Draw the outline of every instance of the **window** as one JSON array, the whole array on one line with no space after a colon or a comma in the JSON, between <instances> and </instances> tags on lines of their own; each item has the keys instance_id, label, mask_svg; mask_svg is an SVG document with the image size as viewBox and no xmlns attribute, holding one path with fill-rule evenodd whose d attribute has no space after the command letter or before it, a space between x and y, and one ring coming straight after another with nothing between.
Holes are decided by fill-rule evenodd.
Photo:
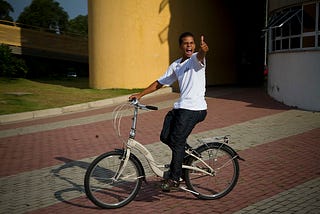
<instances>
[{"instance_id":1,"label":"window","mask_svg":"<svg viewBox=\"0 0 320 214\"><path fill-rule=\"evenodd\" d=\"M290 50L320 48L320 1L315 1L314 3L306 4L299 6L291 7L277 12L271 15L268 21L267 30L269 34L269 52L276 51L283 51Z\"/></svg>"},{"instance_id":2,"label":"window","mask_svg":"<svg viewBox=\"0 0 320 214\"><path fill-rule=\"evenodd\" d=\"M310 4L308 5L304 5L303 8L303 28L302 43L302 47L305 48L309 48L316 47L316 23L316 4Z\"/></svg>"},{"instance_id":3,"label":"window","mask_svg":"<svg viewBox=\"0 0 320 214\"><path fill-rule=\"evenodd\" d=\"M317 12L318 20L317 19L318 23L318 27L317 32L318 30L318 35L317 46L320 47L320 3L318 3L318 8Z\"/></svg>"},{"instance_id":4,"label":"window","mask_svg":"<svg viewBox=\"0 0 320 214\"><path fill-rule=\"evenodd\" d=\"M272 30L270 30L272 41L271 50L276 51L292 49L292 42L294 42L293 47L296 48L300 48L300 40L294 39L295 35L301 35L301 11L302 11L301 7L293 7L288 9L281 11L273 15L269 21L269 25L268 28Z\"/></svg>"},{"instance_id":5,"label":"window","mask_svg":"<svg viewBox=\"0 0 320 214\"><path fill-rule=\"evenodd\" d=\"M315 47L315 36L305 36L303 37L303 41L302 43L304 48Z\"/></svg>"},{"instance_id":6,"label":"window","mask_svg":"<svg viewBox=\"0 0 320 214\"><path fill-rule=\"evenodd\" d=\"M288 22L299 13L300 13L301 9L301 7L293 7L279 12L273 15L269 21L268 27L266 28L276 28L281 27Z\"/></svg>"},{"instance_id":7,"label":"window","mask_svg":"<svg viewBox=\"0 0 320 214\"><path fill-rule=\"evenodd\" d=\"M318 12L317 10L318 18L318 31L320 31L320 3L318 3Z\"/></svg>"},{"instance_id":8,"label":"window","mask_svg":"<svg viewBox=\"0 0 320 214\"><path fill-rule=\"evenodd\" d=\"M289 38L285 39L282 40L282 45L281 49L285 49L283 50L288 49L289 49Z\"/></svg>"},{"instance_id":9,"label":"window","mask_svg":"<svg viewBox=\"0 0 320 214\"><path fill-rule=\"evenodd\" d=\"M292 49L296 49L300 48L300 37L294 37L296 38L291 38L290 41L290 48Z\"/></svg>"},{"instance_id":10,"label":"window","mask_svg":"<svg viewBox=\"0 0 320 214\"><path fill-rule=\"evenodd\" d=\"M316 20L316 6L315 4L312 4L308 5L304 5L303 8L303 33L310 32L314 32L315 30L316 24L315 26Z\"/></svg>"},{"instance_id":11,"label":"window","mask_svg":"<svg viewBox=\"0 0 320 214\"><path fill-rule=\"evenodd\" d=\"M290 24L290 35L300 35L301 33L301 16L297 15L293 17Z\"/></svg>"}]
</instances>

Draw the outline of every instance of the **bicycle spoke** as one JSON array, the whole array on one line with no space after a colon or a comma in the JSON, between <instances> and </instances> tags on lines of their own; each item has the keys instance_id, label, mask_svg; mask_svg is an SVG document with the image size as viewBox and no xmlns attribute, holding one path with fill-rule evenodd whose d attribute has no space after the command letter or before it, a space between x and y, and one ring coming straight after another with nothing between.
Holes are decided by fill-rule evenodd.
<instances>
[{"instance_id":1,"label":"bicycle spoke","mask_svg":"<svg viewBox=\"0 0 320 214\"><path fill-rule=\"evenodd\" d=\"M86 193L89 199L98 206L105 208L115 208L120 207L125 205L134 199L140 188L142 183L141 179L142 171L139 164L133 159L129 158L126 164L126 166L122 166L122 153L117 151L113 151L100 156L96 159L93 162L88 169L85 178L85 185ZM117 174L120 170L122 175Z\"/></svg>"}]
</instances>

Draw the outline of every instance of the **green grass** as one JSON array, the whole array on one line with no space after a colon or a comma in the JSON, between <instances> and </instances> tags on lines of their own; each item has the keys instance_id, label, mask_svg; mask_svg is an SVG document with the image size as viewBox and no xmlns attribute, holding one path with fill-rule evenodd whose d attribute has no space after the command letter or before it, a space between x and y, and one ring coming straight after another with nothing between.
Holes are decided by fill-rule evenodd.
<instances>
[{"instance_id":1,"label":"green grass","mask_svg":"<svg viewBox=\"0 0 320 214\"><path fill-rule=\"evenodd\" d=\"M89 89L88 84L88 78L81 78L53 80L48 79L44 80L11 79L0 78L0 115L31 111L65 106L82 103L104 99L115 97L123 95L127 95L141 91L141 89L135 89L131 90L125 89L107 89L105 90Z\"/></svg>"}]
</instances>

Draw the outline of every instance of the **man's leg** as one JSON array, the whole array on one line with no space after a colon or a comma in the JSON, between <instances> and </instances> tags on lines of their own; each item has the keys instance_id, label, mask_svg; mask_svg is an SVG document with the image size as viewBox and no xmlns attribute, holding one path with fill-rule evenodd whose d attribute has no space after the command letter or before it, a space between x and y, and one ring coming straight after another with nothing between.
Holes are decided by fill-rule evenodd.
<instances>
[{"instance_id":1,"label":"man's leg","mask_svg":"<svg viewBox=\"0 0 320 214\"><path fill-rule=\"evenodd\" d=\"M175 110L175 117L174 125L170 134L170 138L172 153L172 159L170 167L170 178L175 181L179 181L182 174L182 166L185 153L185 148L187 137L189 136L196 124L204 120L206 116L206 111L194 111L182 109Z\"/></svg>"},{"instance_id":2,"label":"man's leg","mask_svg":"<svg viewBox=\"0 0 320 214\"><path fill-rule=\"evenodd\" d=\"M163 126L160 136L160 140L164 143L168 145L171 148L170 144L171 145L169 137L173 126L174 126L174 110L170 110L166 115L164 119Z\"/></svg>"}]
</instances>

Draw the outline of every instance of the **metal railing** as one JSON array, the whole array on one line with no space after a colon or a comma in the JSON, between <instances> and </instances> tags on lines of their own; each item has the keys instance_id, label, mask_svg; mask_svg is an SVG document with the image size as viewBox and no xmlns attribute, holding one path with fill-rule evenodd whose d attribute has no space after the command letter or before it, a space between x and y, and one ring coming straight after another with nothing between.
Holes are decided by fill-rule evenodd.
<instances>
[{"instance_id":1,"label":"metal railing","mask_svg":"<svg viewBox=\"0 0 320 214\"><path fill-rule=\"evenodd\" d=\"M46 32L53 33L59 35L66 35L70 36L75 37L87 38L89 36L85 35L79 34L68 31L63 31L59 30L59 34L56 33L56 30L53 29L40 27L26 24L18 23L19 22L14 22L6 20L0 20L0 24L1 24L18 27L22 28L29 29L42 32Z\"/></svg>"}]
</instances>

